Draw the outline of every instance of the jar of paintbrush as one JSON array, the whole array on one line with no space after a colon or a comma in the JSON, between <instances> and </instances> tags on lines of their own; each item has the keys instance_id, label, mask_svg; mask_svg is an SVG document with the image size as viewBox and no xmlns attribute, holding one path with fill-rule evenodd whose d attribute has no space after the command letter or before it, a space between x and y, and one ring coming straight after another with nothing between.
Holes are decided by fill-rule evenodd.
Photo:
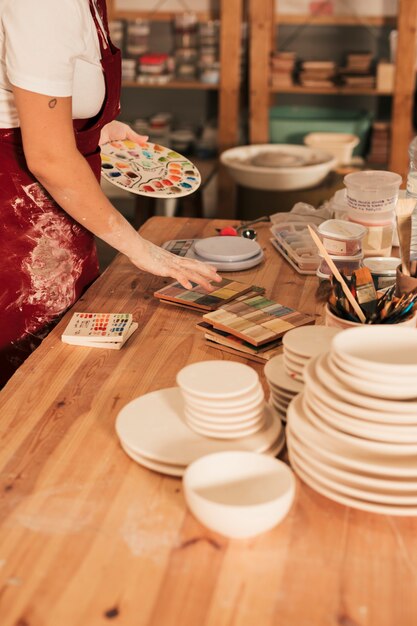
<instances>
[{"instance_id":1,"label":"jar of paintbrush","mask_svg":"<svg viewBox=\"0 0 417 626\"><path fill-rule=\"evenodd\" d=\"M396 272L396 288L395 292L397 296L406 295L412 293L417 293L417 258L411 256L412 215L416 202L415 198L404 197L399 199L396 206L396 221L400 251L401 262L398 266Z\"/></svg>"}]
</instances>

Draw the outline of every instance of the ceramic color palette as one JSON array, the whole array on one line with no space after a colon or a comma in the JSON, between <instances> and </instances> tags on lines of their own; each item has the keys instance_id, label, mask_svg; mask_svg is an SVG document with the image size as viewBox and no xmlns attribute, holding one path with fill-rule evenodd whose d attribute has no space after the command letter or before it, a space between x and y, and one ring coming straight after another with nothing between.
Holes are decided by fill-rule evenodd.
<instances>
[{"instance_id":1,"label":"ceramic color palette","mask_svg":"<svg viewBox=\"0 0 417 626\"><path fill-rule=\"evenodd\" d=\"M203 315L204 319L214 327L223 330L243 339L249 343L256 346L270 342L282 337L284 333L296 327L308 324L314 324L314 319L306 315L268 299L262 295L258 295L225 305L217 310Z\"/></svg>"},{"instance_id":2,"label":"ceramic color palette","mask_svg":"<svg viewBox=\"0 0 417 626\"><path fill-rule=\"evenodd\" d=\"M253 286L224 278L220 283L213 283L215 286L215 290L208 294L201 286L196 285L189 291L176 282L154 293L154 296L160 299L190 307L199 309L212 311L223 304L251 290Z\"/></svg>"},{"instance_id":3,"label":"ceramic color palette","mask_svg":"<svg viewBox=\"0 0 417 626\"><path fill-rule=\"evenodd\" d=\"M162 247L170 252L179 256L195 259L204 262L208 262L220 271L241 271L252 268L262 262L264 255L262 248L259 245L259 251L245 260L237 260L234 256L230 256L230 251L227 240L234 239L239 239L236 237L214 237L208 239L215 240L213 239L221 240L225 250L225 254L221 258L226 260L214 260L210 254L211 258L207 258L199 255L197 251L199 243L208 240L194 239L171 240L164 243Z\"/></svg>"},{"instance_id":4,"label":"ceramic color palette","mask_svg":"<svg viewBox=\"0 0 417 626\"><path fill-rule=\"evenodd\" d=\"M123 342L128 334L132 321L132 315L123 313L118 314L100 313L74 313L62 336L62 340L70 339L72 344L78 339L81 343L86 339L90 339L96 342Z\"/></svg>"},{"instance_id":5,"label":"ceramic color palette","mask_svg":"<svg viewBox=\"0 0 417 626\"><path fill-rule=\"evenodd\" d=\"M147 143L141 146L129 140L113 141L101 146L101 171L104 178L115 185L133 193L161 198L178 197L188 195L194 192L201 185L201 177L196 167L185 157L170 149L157 144Z\"/></svg>"}]
</instances>

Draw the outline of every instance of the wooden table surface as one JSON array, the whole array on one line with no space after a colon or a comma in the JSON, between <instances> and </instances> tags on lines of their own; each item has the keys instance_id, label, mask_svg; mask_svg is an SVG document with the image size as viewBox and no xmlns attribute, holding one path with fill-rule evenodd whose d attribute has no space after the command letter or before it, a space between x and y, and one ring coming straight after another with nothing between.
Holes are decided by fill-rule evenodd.
<instances>
[{"instance_id":1,"label":"wooden table surface","mask_svg":"<svg viewBox=\"0 0 417 626\"><path fill-rule=\"evenodd\" d=\"M70 316L70 312L1 392L0 433L0 626L93 626L113 623L128 626L367 626L409 626L417 624L417 520L368 514L333 503L298 481L296 500L287 518L273 530L248 541L229 541L203 528L186 510L180 480L148 471L129 459L120 448L114 429L116 414L130 400L149 391L174 385L177 371L188 363L206 359L235 358L204 346L202 334L193 327L200 315L160 303L151 296L166 280L139 273L125 258L120 256L75 306L77 311L132 312L140 327L122 351L91 349L62 344L59 337ZM267 223L256 226L266 253L266 263L234 276L267 287L267 294L307 313L319 315L322 306L315 302L316 277L302 278L283 261L270 244ZM152 218L141 231L156 244L175 237L213 236L216 221L172 218ZM261 374L263 366L252 364Z\"/></svg>"}]
</instances>

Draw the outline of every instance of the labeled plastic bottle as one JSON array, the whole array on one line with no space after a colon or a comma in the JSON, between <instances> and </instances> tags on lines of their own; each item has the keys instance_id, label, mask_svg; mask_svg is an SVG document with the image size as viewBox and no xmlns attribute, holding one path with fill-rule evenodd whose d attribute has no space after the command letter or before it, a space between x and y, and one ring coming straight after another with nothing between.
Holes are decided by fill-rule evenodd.
<instances>
[{"instance_id":1,"label":"labeled plastic bottle","mask_svg":"<svg viewBox=\"0 0 417 626\"><path fill-rule=\"evenodd\" d=\"M407 177L407 190L406 194L408 198L414 198L416 202L413 210L412 219L412 227L410 251L411 257L417 257L417 136L415 136L409 145L409 171Z\"/></svg>"}]
</instances>

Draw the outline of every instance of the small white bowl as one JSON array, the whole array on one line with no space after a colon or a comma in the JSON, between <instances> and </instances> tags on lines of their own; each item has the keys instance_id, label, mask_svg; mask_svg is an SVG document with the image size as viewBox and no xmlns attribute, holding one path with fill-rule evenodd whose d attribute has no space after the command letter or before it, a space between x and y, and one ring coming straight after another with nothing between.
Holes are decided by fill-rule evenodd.
<instances>
[{"instance_id":1,"label":"small white bowl","mask_svg":"<svg viewBox=\"0 0 417 626\"><path fill-rule=\"evenodd\" d=\"M336 164L336 159L328 152L299 145L287 144L256 144L232 148L222 153L220 157L221 162L226 168L233 179L244 187L256 189L277 191L284 190L293 190L313 187L321 183ZM264 153L282 155L290 162L300 162L305 164L286 167L271 167L254 164L254 160Z\"/></svg>"},{"instance_id":2,"label":"small white bowl","mask_svg":"<svg viewBox=\"0 0 417 626\"><path fill-rule=\"evenodd\" d=\"M188 466L183 479L184 495L188 506L193 514L204 526L229 538L247 538L269 530L281 521L289 511L295 495L295 479L292 471L286 464L274 458L257 453L232 451L217 453L202 457Z\"/></svg>"},{"instance_id":3,"label":"small white bowl","mask_svg":"<svg viewBox=\"0 0 417 626\"><path fill-rule=\"evenodd\" d=\"M307 134L304 138L304 142L307 146L328 151L337 159L338 164L349 164L351 161L354 148L359 144L360 139L356 135L336 132L317 132Z\"/></svg>"}]
</instances>

